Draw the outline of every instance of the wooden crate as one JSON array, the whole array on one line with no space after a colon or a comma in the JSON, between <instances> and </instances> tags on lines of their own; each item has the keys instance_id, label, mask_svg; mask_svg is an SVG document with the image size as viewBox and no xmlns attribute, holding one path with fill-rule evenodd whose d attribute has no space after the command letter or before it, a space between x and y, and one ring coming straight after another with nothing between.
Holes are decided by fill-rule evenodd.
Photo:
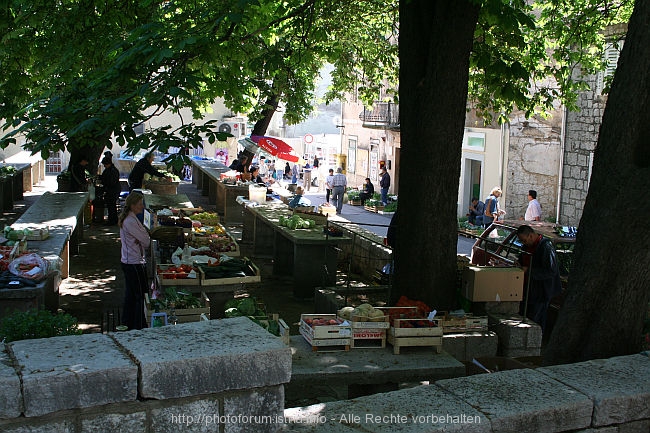
<instances>
[{"instance_id":1,"label":"wooden crate","mask_svg":"<svg viewBox=\"0 0 650 433\"><path fill-rule=\"evenodd\" d=\"M204 292L201 292L200 297L204 306L200 308L180 309L175 309L176 322L181 323L196 322L201 320L201 315L205 314L206 318L210 318L210 300ZM151 316L154 311L151 305L151 301L149 295L145 293L145 306L148 326L151 326ZM169 321L172 312L168 309L160 312L166 313Z\"/></svg>"},{"instance_id":2,"label":"wooden crate","mask_svg":"<svg viewBox=\"0 0 650 433\"><path fill-rule=\"evenodd\" d=\"M336 215L336 207L332 206L324 206L322 205L318 207L318 212L325 215L329 216L333 216Z\"/></svg>"},{"instance_id":3,"label":"wooden crate","mask_svg":"<svg viewBox=\"0 0 650 433\"><path fill-rule=\"evenodd\" d=\"M393 319L393 325L389 331L387 338L388 342L392 345L394 354L399 354L402 347L424 346L429 347L435 347L437 353L440 353L442 349L442 342L443 330L438 321L434 321L439 326L412 328L405 327L408 323L427 321L427 319Z\"/></svg>"},{"instance_id":4,"label":"wooden crate","mask_svg":"<svg viewBox=\"0 0 650 433\"><path fill-rule=\"evenodd\" d=\"M370 328L365 329L363 328L353 328L352 333L351 348L385 348L386 338L386 329ZM362 323L361 321L356 323Z\"/></svg>"},{"instance_id":5,"label":"wooden crate","mask_svg":"<svg viewBox=\"0 0 650 433\"><path fill-rule=\"evenodd\" d=\"M439 322L443 329L443 333L447 334L450 333L462 333L468 331L485 331L488 327L488 320L487 316L474 316L470 313L469 313L462 317L448 315L448 313L443 311L436 317L439 318Z\"/></svg>"},{"instance_id":6,"label":"wooden crate","mask_svg":"<svg viewBox=\"0 0 650 433\"><path fill-rule=\"evenodd\" d=\"M379 211L383 211L384 207L385 206L374 206L364 205L364 209L371 212L378 213Z\"/></svg>"},{"instance_id":7,"label":"wooden crate","mask_svg":"<svg viewBox=\"0 0 650 433\"><path fill-rule=\"evenodd\" d=\"M163 264L158 264L156 268L156 278L160 286L200 286L200 276L199 271L195 269L196 278L169 278L174 274L166 274L165 271L169 268L177 265Z\"/></svg>"},{"instance_id":8,"label":"wooden crate","mask_svg":"<svg viewBox=\"0 0 650 433\"><path fill-rule=\"evenodd\" d=\"M266 319L262 319L256 318L257 321L260 322L268 327L269 320L273 320L278 321L280 329L280 338L286 346L290 346L290 332L289 327L283 319L279 318L279 314L275 313L269 313Z\"/></svg>"},{"instance_id":9,"label":"wooden crate","mask_svg":"<svg viewBox=\"0 0 650 433\"><path fill-rule=\"evenodd\" d=\"M27 235L24 239L28 240L37 241L44 240L48 238L49 238L49 228L47 227L28 227L27 229L31 231L31 234Z\"/></svg>"},{"instance_id":10,"label":"wooden crate","mask_svg":"<svg viewBox=\"0 0 650 433\"><path fill-rule=\"evenodd\" d=\"M371 320L365 316L361 316L353 315L350 322L352 328L369 329L388 329L390 326L390 319L388 315L383 316L380 320Z\"/></svg>"},{"instance_id":11,"label":"wooden crate","mask_svg":"<svg viewBox=\"0 0 650 433\"><path fill-rule=\"evenodd\" d=\"M307 319L322 319L337 320L336 315L332 314L302 314L301 316L299 329L300 333L311 346L313 351L322 351L341 350L348 351L351 344L352 327L348 325L320 325L313 327L306 322Z\"/></svg>"},{"instance_id":12,"label":"wooden crate","mask_svg":"<svg viewBox=\"0 0 650 433\"><path fill-rule=\"evenodd\" d=\"M354 206L362 206L362 202L361 199L350 199L348 202L349 205Z\"/></svg>"},{"instance_id":13,"label":"wooden crate","mask_svg":"<svg viewBox=\"0 0 650 433\"><path fill-rule=\"evenodd\" d=\"M200 286L210 286L233 285L243 284L250 283L257 283L261 282L260 270L255 264L251 262L250 265L250 270L253 275L248 275L244 277L236 277L226 278L210 279L206 278L205 274L201 268L199 268L200 276Z\"/></svg>"}]
</instances>

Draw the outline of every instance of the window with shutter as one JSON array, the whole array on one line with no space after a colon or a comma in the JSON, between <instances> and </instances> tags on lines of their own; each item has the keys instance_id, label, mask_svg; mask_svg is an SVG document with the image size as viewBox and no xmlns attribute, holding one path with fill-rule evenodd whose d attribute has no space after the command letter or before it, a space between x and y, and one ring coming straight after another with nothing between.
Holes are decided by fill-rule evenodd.
<instances>
[{"instance_id":1,"label":"window with shutter","mask_svg":"<svg viewBox=\"0 0 650 433\"><path fill-rule=\"evenodd\" d=\"M606 83L614 74L616 70L619 57L625 40L619 40L617 41L610 41L606 43L603 58L606 63L606 67L604 71L599 71L597 78L595 92L597 96L601 95L606 88Z\"/></svg>"}]
</instances>

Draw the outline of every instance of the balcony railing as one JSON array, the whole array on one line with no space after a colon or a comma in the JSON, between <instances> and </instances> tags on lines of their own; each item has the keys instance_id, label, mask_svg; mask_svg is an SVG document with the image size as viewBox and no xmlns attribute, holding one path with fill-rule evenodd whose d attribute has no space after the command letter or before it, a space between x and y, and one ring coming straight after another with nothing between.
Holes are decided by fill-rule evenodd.
<instances>
[{"instance_id":1,"label":"balcony railing","mask_svg":"<svg viewBox=\"0 0 650 433\"><path fill-rule=\"evenodd\" d=\"M399 111L399 106L400 105L388 102L376 102L370 110L366 108L359 114L359 117L362 122L362 126L368 128L375 128L399 130L400 126Z\"/></svg>"}]
</instances>

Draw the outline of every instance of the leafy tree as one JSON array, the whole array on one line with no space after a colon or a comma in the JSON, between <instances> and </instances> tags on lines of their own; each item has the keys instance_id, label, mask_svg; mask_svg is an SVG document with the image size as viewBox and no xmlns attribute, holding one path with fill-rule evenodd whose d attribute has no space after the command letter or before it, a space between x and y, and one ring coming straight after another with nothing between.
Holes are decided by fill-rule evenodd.
<instances>
[{"instance_id":1,"label":"leafy tree","mask_svg":"<svg viewBox=\"0 0 650 433\"><path fill-rule=\"evenodd\" d=\"M650 6L648 2L638 1L635 6L604 114L596 148L590 185L576 240L574 273L570 275L568 295L545 353L547 363L566 363L638 352L641 346L641 332L650 299L650 250L647 246L650 241L650 233L647 229L646 217L650 212L650 203L643 198L646 194L645 181L650 175L650 154L647 147L646 129L650 118ZM625 208L625 216L620 215Z\"/></svg>"},{"instance_id":2,"label":"leafy tree","mask_svg":"<svg viewBox=\"0 0 650 433\"><path fill-rule=\"evenodd\" d=\"M330 1L270 1L244 0L235 3L221 0L194 2L153 2L146 0L124 2L113 0L96 7L93 1L48 3L15 1L3 9L6 48L1 48L3 76L23 78L1 88L3 98L13 103L4 105L0 113L16 129L3 139L2 146L12 143L16 134L26 134L29 149L46 157L50 152L66 148L74 154L91 150L97 158L112 136L132 153L142 149L167 151L169 147L198 147L204 137L211 141L225 138L225 134L216 133L212 122L202 123L180 117L181 108L190 107L198 120L216 98L223 98L232 111L249 113L258 122L253 132L263 134L282 100L288 122L296 122L306 117L312 108L314 83L319 70L326 61L332 61L348 72L368 71L363 75L372 78L379 76L379 69L387 67L380 61L397 48L388 41L385 24L392 24L385 11L396 13L395 3L375 0L364 2ZM175 129L166 124L137 137L131 127L165 111L178 113L182 126ZM25 63L17 60L24 47L32 54ZM66 25L66 21L87 23L82 30ZM336 80L339 92L347 82L340 75ZM365 63L361 68L349 66L360 57ZM32 90L28 95L20 92L25 88ZM66 57L61 61L55 54L61 53Z\"/></svg>"}]
</instances>

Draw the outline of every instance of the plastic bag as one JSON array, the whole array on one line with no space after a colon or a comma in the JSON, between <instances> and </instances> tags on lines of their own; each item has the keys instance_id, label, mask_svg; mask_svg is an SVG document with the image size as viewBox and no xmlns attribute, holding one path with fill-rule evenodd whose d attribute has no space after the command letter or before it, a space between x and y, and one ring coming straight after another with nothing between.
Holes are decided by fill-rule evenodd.
<instances>
[{"instance_id":1,"label":"plastic bag","mask_svg":"<svg viewBox=\"0 0 650 433\"><path fill-rule=\"evenodd\" d=\"M89 196L89 200L91 201L95 200L96 196L95 191L95 187L93 184L89 184L88 187Z\"/></svg>"},{"instance_id":2,"label":"plastic bag","mask_svg":"<svg viewBox=\"0 0 650 433\"><path fill-rule=\"evenodd\" d=\"M48 270L48 264L42 257L37 254L33 253L21 256L12 261L9 265L9 271L13 274L27 279L39 281L46 277Z\"/></svg>"}]
</instances>

